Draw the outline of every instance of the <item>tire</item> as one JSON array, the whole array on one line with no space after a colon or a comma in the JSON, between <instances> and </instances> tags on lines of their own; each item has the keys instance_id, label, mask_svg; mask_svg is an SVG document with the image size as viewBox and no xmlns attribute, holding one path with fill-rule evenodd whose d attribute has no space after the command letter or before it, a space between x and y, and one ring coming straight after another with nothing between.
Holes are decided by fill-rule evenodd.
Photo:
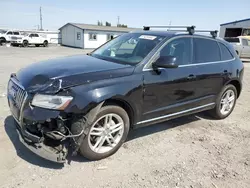
<instances>
[{"instance_id":1,"label":"tire","mask_svg":"<svg viewBox=\"0 0 250 188\"><path fill-rule=\"evenodd\" d=\"M39 44L35 44L36 48L37 47L41 46Z\"/></svg>"},{"instance_id":2,"label":"tire","mask_svg":"<svg viewBox=\"0 0 250 188\"><path fill-rule=\"evenodd\" d=\"M216 105L215 108L210 111L210 114L216 119L223 119L229 116L232 112L235 106L237 98L237 91L234 85L229 84L224 87L218 96L216 101ZM225 113L222 113L222 105L224 104L221 104L223 99L227 93L228 92L229 94L231 90L232 91L234 95L234 99L232 103L228 106L231 106L229 110Z\"/></svg>"},{"instance_id":3,"label":"tire","mask_svg":"<svg viewBox=\"0 0 250 188\"><path fill-rule=\"evenodd\" d=\"M48 41L46 39L43 44L44 47L48 47Z\"/></svg>"},{"instance_id":4,"label":"tire","mask_svg":"<svg viewBox=\"0 0 250 188\"><path fill-rule=\"evenodd\" d=\"M0 38L0 43L6 43L6 39L3 37Z\"/></svg>"},{"instance_id":5,"label":"tire","mask_svg":"<svg viewBox=\"0 0 250 188\"><path fill-rule=\"evenodd\" d=\"M27 47L29 45L27 40L24 40L22 44L23 47Z\"/></svg>"},{"instance_id":6,"label":"tire","mask_svg":"<svg viewBox=\"0 0 250 188\"><path fill-rule=\"evenodd\" d=\"M126 140L129 130L130 125L130 121L128 115L124 109L118 106L112 105L108 106L105 106L101 108L89 130L88 134L85 137L79 149L80 154L86 158L90 160L99 160L107 157L110 156L116 152ZM97 132L102 134L102 136L94 136L90 134L96 133L95 132L94 127L97 126L97 122L98 120L98 125L105 121L106 119L105 120L107 114L109 114L109 117L112 117L110 122L111 122L111 125L106 124L110 127L110 131L118 128L111 129L111 127L117 126L121 122L123 122L123 128L122 128L116 133L112 133L108 134L107 132L103 131ZM97 152L93 149L96 144L101 137L106 138L104 142L103 141L104 148L102 145L99 150L97 146L98 151L107 151L105 152ZM118 138L119 141L111 143L111 141L108 135L110 135L111 134L117 134L112 136L112 141L117 140ZM116 144L110 148L110 144ZM101 126L102 130L104 126L104 125ZM119 119L121 121L116 121ZM95 138L95 140L92 139ZM102 141L99 142L102 143ZM94 141L97 140L96 142ZM109 144L108 142L109 139Z\"/></svg>"}]
</instances>

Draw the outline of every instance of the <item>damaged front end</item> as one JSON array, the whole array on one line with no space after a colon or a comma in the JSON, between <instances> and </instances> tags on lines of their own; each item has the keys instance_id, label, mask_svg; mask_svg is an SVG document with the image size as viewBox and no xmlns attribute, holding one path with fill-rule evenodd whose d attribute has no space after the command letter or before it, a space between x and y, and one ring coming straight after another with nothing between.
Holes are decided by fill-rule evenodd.
<instances>
[{"instance_id":1,"label":"damaged front end","mask_svg":"<svg viewBox=\"0 0 250 188\"><path fill-rule=\"evenodd\" d=\"M69 149L73 150L72 154L76 154L83 139L88 132L89 127L92 123L98 112L103 103L101 103L90 110L84 114L76 114L58 110L45 109L40 107L32 106L32 100L34 95L30 96L27 92L15 79L11 78L8 87L8 101L10 108L12 114L17 123L17 131L19 135L20 141L30 150L45 159L59 163L64 163L68 154ZM81 120L80 126L74 127L75 122L78 121Z\"/></svg>"}]
</instances>

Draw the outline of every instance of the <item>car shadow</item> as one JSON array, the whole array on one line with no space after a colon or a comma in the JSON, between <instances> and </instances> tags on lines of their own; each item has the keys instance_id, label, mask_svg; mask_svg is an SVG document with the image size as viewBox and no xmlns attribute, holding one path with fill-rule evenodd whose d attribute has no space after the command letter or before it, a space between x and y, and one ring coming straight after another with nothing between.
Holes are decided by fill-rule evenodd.
<instances>
[{"instance_id":1,"label":"car shadow","mask_svg":"<svg viewBox=\"0 0 250 188\"><path fill-rule=\"evenodd\" d=\"M4 123L5 130L16 150L17 155L21 158L29 163L40 167L54 169L62 169L65 165L49 161L42 158L36 155L24 146L20 141L18 135L16 131L15 123L16 123L13 117L12 116L8 116L5 120L5 125ZM128 138L126 142L128 142L134 139L152 134L170 129L203 119L212 119L208 117L210 116L205 115L202 113L197 113L199 114L190 115L171 120L165 122L143 127L136 129L132 129L129 134ZM71 161L78 162L93 162L86 159L79 155L73 156L71 155L69 150L69 154L67 158L67 162L70 166L71 162Z\"/></svg>"}]
</instances>

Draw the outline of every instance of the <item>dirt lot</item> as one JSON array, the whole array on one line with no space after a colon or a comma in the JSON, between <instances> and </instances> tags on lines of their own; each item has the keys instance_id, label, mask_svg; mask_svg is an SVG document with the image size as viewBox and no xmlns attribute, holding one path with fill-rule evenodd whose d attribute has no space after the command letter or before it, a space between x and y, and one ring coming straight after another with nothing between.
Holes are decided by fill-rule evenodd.
<instances>
[{"instance_id":1,"label":"dirt lot","mask_svg":"<svg viewBox=\"0 0 250 188\"><path fill-rule=\"evenodd\" d=\"M241 187L245 188L250 186L250 68L250 64L245 64L244 88L233 113L227 119L219 121L212 120L202 114L193 115L151 126L131 131L128 140L116 154L106 159L94 162L90 162L79 156L71 158L71 163L64 166L50 162L40 158L29 151L19 142L12 119L9 112L6 97L6 90L9 74L31 63L42 60L62 56L84 53L84 50L61 47L37 48L12 48L0 47L0 139L0 187L23 187L27 188L40 187L89 187L93 188L98 187L158 187L219 188L224 187L237 188Z\"/></svg>"}]
</instances>

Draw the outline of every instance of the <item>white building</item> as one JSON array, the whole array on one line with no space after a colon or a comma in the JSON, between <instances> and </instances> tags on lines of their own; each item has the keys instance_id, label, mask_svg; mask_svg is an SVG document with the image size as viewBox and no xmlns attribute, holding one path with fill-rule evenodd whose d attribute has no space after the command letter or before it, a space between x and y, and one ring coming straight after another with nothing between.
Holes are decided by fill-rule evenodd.
<instances>
[{"instance_id":1,"label":"white building","mask_svg":"<svg viewBox=\"0 0 250 188\"><path fill-rule=\"evenodd\" d=\"M62 45L74 47L88 49L93 49L98 47L103 44L107 41L119 35L130 32L131 31L136 29L132 28L126 28L110 26L102 26L86 24L68 23L60 28L59 28L61 35L61 43Z\"/></svg>"},{"instance_id":2,"label":"white building","mask_svg":"<svg viewBox=\"0 0 250 188\"><path fill-rule=\"evenodd\" d=\"M250 18L247 19L239 20L222 24L220 26L220 31L219 36L222 38L227 37L231 37L244 36L249 35L250 37Z\"/></svg>"}]
</instances>

